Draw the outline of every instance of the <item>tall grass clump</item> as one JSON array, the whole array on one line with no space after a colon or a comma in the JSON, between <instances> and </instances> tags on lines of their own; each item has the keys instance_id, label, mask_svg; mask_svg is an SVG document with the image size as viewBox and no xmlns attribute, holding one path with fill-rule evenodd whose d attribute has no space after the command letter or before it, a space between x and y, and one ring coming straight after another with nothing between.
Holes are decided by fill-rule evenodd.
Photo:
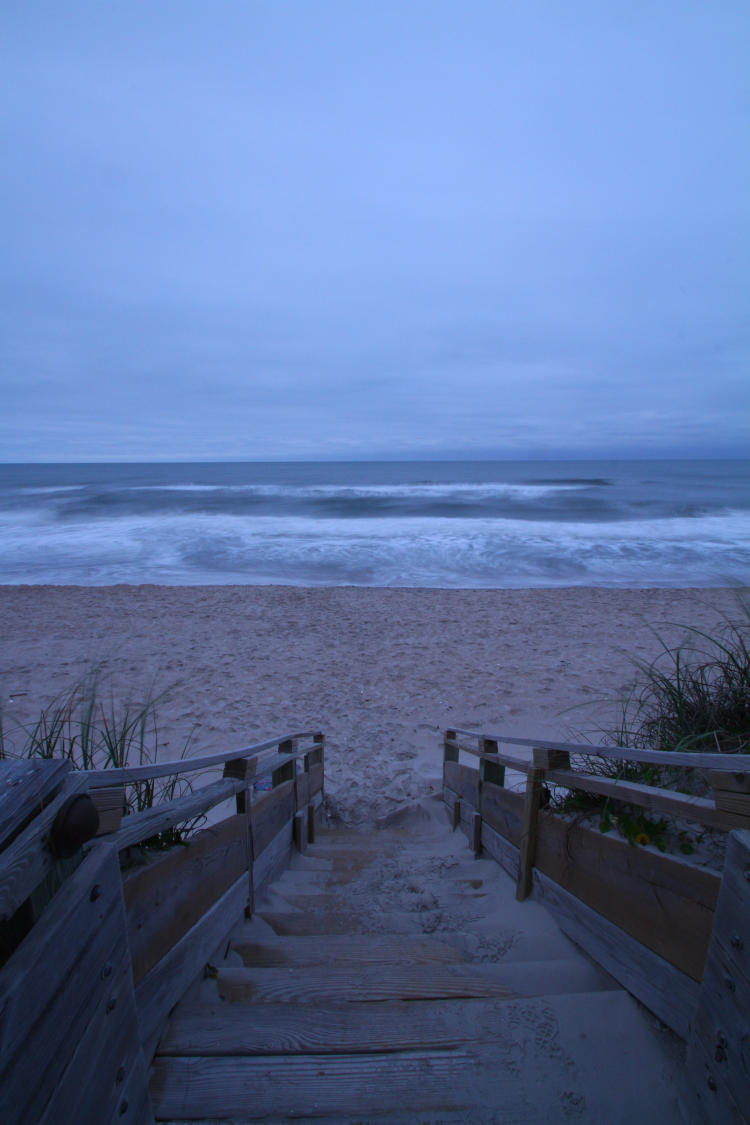
<instances>
[{"instance_id":1,"label":"tall grass clump","mask_svg":"<svg viewBox=\"0 0 750 1125\"><path fill-rule=\"evenodd\" d=\"M726 620L714 634L691 626L680 626L684 640L672 646L657 635L662 650L652 662L633 660L637 674L624 700L619 701L617 718L611 726L599 731L599 740L609 745L672 752L750 753L750 604L741 599L739 620ZM641 809L618 801L572 792L562 798L562 809L585 816L595 814L604 833L616 827L631 843L652 843L662 850L693 851L696 839L713 841L717 846L716 834L706 830L696 836L692 827L672 822L669 818L653 819ZM592 756L586 759L587 769L605 776L659 786L697 795L706 795L710 788L704 773L681 767L665 767Z\"/></svg>"},{"instance_id":2,"label":"tall grass clump","mask_svg":"<svg viewBox=\"0 0 750 1125\"><path fill-rule=\"evenodd\" d=\"M743 621L726 623L714 636L694 627L682 627L686 637L679 645L671 646L660 639L662 651L651 663L635 661L637 676L621 709L618 723L604 733L610 744L663 751L741 753L750 751L750 608L742 601Z\"/></svg>"},{"instance_id":3,"label":"tall grass clump","mask_svg":"<svg viewBox=\"0 0 750 1125\"><path fill-rule=\"evenodd\" d=\"M0 711L0 758L66 758L76 770L116 769L153 764L165 756L159 740L158 707L170 692L148 689L141 701L116 701L114 695L104 693L101 673L97 670L43 706L36 720L26 724L14 718L9 725ZM175 776L165 779L146 779L126 785L126 813L138 812L183 795L191 790L190 779ZM150 843L178 843L196 824L192 823L168 831L169 839ZM184 758L192 742L192 733L185 740L179 758Z\"/></svg>"}]
</instances>

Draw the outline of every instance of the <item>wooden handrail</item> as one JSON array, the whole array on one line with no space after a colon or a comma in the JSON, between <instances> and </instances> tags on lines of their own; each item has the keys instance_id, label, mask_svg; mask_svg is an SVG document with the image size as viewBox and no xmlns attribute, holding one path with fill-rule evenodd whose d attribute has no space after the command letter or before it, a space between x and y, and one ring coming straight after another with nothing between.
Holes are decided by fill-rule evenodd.
<instances>
[{"instance_id":1,"label":"wooden handrail","mask_svg":"<svg viewBox=\"0 0 750 1125\"><path fill-rule=\"evenodd\" d=\"M572 754L658 765L699 769L740 770L750 770L750 754L686 752L640 750L628 747L604 746L535 739L451 728L445 735L450 741L450 735L461 735L478 739L489 739L499 744L564 751ZM498 760L497 755L480 753L480 757L487 757L494 762ZM473 753L466 746L459 747Z\"/></svg>"},{"instance_id":2,"label":"wooden handrail","mask_svg":"<svg viewBox=\"0 0 750 1125\"><path fill-rule=\"evenodd\" d=\"M246 787L248 783L244 781L228 779L222 779L189 795L163 803L124 818L122 826L118 831L99 839L114 844L121 850L139 843L184 822L200 816L216 805L234 796Z\"/></svg>"},{"instance_id":3,"label":"wooden handrail","mask_svg":"<svg viewBox=\"0 0 750 1125\"><path fill-rule=\"evenodd\" d=\"M276 768L281 761L281 757L262 753L267 750L293 740L312 738L318 743L323 740L319 731L306 731L280 735L251 746L197 758L189 758L132 767L86 771L89 788L99 788L170 776L221 766L230 761L242 759L258 758L255 775L260 777L267 764ZM314 748L308 745L292 751L291 757L299 758Z\"/></svg>"}]
</instances>

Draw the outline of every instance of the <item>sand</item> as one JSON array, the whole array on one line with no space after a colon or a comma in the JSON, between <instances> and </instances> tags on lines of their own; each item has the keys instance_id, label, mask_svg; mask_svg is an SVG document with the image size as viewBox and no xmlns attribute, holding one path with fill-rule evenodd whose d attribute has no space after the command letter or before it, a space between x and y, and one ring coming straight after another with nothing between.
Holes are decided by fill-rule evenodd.
<instances>
[{"instance_id":1,"label":"sand","mask_svg":"<svg viewBox=\"0 0 750 1125\"><path fill-rule=\"evenodd\" d=\"M574 738L614 719L622 692L633 675L632 658L651 660L661 650L658 635L674 643L689 625L714 630L726 614L736 617L737 593L723 589L604 589L468 590L262 587L55 587L0 587L0 694L7 737L14 738L14 721L29 722L51 698L69 689L92 668L101 667L109 691L118 699L140 697L152 686L170 693L159 705L159 736L165 755L177 756L192 733L192 754L235 748L295 729L321 729L326 735L326 784L332 816L352 825L368 825L384 815L438 791L442 766L441 730L452 726L527 737Z\"/></svg>"}]
</instances>

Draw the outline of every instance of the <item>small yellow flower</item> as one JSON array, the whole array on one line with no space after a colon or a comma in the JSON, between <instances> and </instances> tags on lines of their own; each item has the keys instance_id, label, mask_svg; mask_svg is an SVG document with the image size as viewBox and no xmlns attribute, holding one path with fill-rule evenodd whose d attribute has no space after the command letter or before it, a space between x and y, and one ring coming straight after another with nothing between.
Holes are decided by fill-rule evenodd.
<instances>
[{"instance_id":1,"label":"small yellow flower","mask_svg":"<svg viewBox=\"0 0 750 1125\"><path fill-rule=\"evenodd\" d=\"M646 833L642 832L637 835L635 839L637 844L645 846L650 844L650 838Z\"/></svg>"}]
</instances>

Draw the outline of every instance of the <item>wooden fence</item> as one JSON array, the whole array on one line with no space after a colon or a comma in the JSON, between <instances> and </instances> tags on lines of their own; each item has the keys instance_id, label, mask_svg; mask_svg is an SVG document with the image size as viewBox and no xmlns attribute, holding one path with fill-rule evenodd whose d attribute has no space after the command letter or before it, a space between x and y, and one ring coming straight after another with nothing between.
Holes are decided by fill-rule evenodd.
<instances>
[{"instance_id":1,"label":"wooden fence","mask_svg":"<svg viewBox=\"0 0 750 1125\"><path fill-rule=\"evenodd\" d=\"M0 1119L5 1125L142 1124L152 1121L146 1071L171 1010L226 942L232 930L253 907L256 895L287 866L294 848L304 851L314 834L323 799L324 737L316 732L301 732L222 754L127 769L75 773L68 762L51 760L0 761ZM187 795L122 818L126 789L153 779L223 770L223 776ZM138 850L139 863L121 867L131 849L234 798L237 811L167 851Z\"/></svg>"},{"instance_id":2,"label":"wooden fence","mask_svg":"<svg viewBox=\"0 0 750 1125\"><path fill-rule=\"evenodd\" d=\"M551 911L563 930L629 991L688 1043L685 1108L688 1121L744 1122L750 1100L750 959L750 755L672 753L532 740L449 729L444 738L443 796L455 827L462 826L477 853L487 851L516 881L517 898L535 897ZM550 785L586 792L731 834L723 876L679 857L636 846L615 835L604 834L563 817L546 806ZM601 775L591 766L597 759L702 771L707 776L713 797L703 798ZM506 768L526 776L524 793L505 788ZM504 746L522 746L532 751L525 759L502 751Z\"/></svg>"}]
</instances>

